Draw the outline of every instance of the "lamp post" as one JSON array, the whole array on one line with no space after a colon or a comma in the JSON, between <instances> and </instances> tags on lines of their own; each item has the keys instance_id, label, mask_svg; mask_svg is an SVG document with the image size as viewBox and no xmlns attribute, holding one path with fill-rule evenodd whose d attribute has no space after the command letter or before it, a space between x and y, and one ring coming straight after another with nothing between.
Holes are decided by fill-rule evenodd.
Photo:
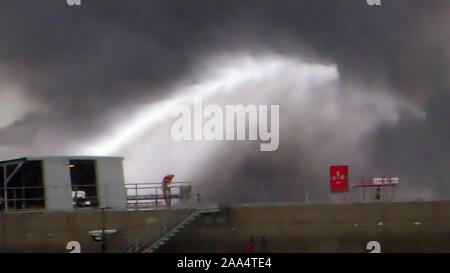
<instances>
[{"instance_id":1,"label":"lamp post","mask_svg":"<svg viewBox=\"0 0 450 273\"><path fill-rule=\"evenodd\" d=\"M102 249L102 253L106 253L106 216L105 211L106 209L110 209L112 207L103 207L101 208L102 212L102 243L101 247Z\"/></svg>"}]
</instances>

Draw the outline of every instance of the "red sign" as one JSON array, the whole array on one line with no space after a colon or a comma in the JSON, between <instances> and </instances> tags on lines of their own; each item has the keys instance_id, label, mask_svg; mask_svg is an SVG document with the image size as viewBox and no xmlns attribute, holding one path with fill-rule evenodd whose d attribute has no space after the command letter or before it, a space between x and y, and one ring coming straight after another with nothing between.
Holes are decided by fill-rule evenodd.
<instances>
[{"instance_id":1,"label":"red sign","mask_svg":"<svg viewBox=\"0 0 450 273\"><path fill-rule=\"evenodd\" d=\"M330 166L330 188L331 192L340 192L347 191L349 190L348 183L348 166Z\"/></svg>"}]
</instances>

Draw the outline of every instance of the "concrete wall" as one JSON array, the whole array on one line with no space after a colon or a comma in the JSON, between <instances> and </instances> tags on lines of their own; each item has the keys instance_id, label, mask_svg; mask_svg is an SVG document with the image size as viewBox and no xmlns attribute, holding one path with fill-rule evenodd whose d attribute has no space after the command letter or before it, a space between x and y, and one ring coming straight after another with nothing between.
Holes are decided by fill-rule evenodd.
<instances>
[{"instance_id":1,"label":"concrete wall","mask_svg":"<svg viewBox=\"0 0 450 273\"><path fill-rule=\"evenodd\" d=\"M450 252L450 202L440 202L351 204L333 205L306 205L239 206L222 209L221 213L206 215L192 222L188 228L181 232L161 250L167 252L243 252L251 237L265 237L265 245L260 241L256 243L256 252L367 252L366 247L367 243L374 240L380 242L382 252ZM87 232L102 229L103 217L100 209L81 209L76 212L7 213L0 215L0 252L67 252L66 246L69 241L79 241L83 252L101 252L101 244L92 240ZM138 238L145 237L151 241L155 240L190 214L192 210L173 210L127 212L123 211L105 211L105 229L117 229L118 233L107 238L107 252L112 252Z\"/></svg>"},{"instance_id":2,"label":"concrete wall","mask_svg":"<svg viewBox=\"0 0 450 273\"><path fill-rule=\"evenodd\" d=\"M69 252L66 248L68 241L78 241L81 245L81 252L101 253L101 243L93 241L88 232L94 230L101 230L103 226L103 216L105 220L105 229L117 229L118 233L107 237L106 246L107 252L112 252L145 234L150 241L155 241L169 229L187 217L193 211L172 209L168 211L137 211L133 212L119 211L106 211L104 216L100 209L82 209L76 212L50 212L28 213L4 213L0 215L0 252L35 252L58 253Z\"/></svg>"},{"instance_id":3,"label":"concrete wall","mask_svg":"<svg viewBox=\"0 0 450 273\"><path fill-rule=\"evenodd\" d=\"M69 160L65 158L47 158L42 160L43 168L43 172L45 195L46 200L45 201L46 209L51 210L64 210L73 209L72 199L71 192L71 181L69 164Z\"/></svg>"},{"instance_id":4,"label":"concrete wall","mask_svg":"<svg viewBox=\"0 0 450 273\"><path fill-rule=\"evenodd\" d=\"M387 203L324 205L293 205L234 207L229 208L216 215L204 216L193 222L189 228L182 232L165 247L160 250L164 252L243 252L250 241L251 236L259 237L264 236L265 240L265 245L260 242L256 243L256 252L367 252L366 247L368 242L374 240L380 242L382 252L450 252L450 202Z\"/></svg>"}]
</instances>

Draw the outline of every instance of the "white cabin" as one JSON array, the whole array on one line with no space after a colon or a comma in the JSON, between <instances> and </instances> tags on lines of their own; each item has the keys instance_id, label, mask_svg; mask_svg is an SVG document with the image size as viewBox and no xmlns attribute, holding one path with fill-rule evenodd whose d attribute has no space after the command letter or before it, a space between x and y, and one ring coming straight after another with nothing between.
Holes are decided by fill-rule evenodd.
<instances>
[{"instance_id":1,"label":"white cabin","mask_svg":"<svg viewBox=\"0 0 450 273\"><path fill-rule=\"evenodd\" d=\"M126 210L126 195L122 162L122 157L69 156L68 156L52 156L48 157L30 157L14 159L0 162L0 192L1 210L28 210L35 209L58 210L71 210L82 207L107 207L113 209ZM82 202L76 202L76 198L82 197Z\"/></svg>"}]
</instances>

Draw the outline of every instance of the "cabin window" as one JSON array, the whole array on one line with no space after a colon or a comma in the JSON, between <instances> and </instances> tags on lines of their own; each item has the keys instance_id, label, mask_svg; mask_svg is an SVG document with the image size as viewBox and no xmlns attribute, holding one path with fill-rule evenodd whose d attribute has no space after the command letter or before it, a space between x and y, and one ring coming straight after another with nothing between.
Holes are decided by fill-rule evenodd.
<instances>
[{"instance_id":1,"label":"cabin window","mask_svg":"<svg viewBox=\"0 0 450 273\"><path fill-rule=\"evenodd\" d=\"M70 170L72 190L72 201L74 208L91 207L98 207L97 184L96 169L95 160L70 160L69 166Z\"/></svg>"},{"instance_id":2,"label":"cabin window","mask_svg":"<svg viewBox=\"0 0 450 273\"><path fill-rule=\"evenodd\" d=\"M4 164L0 169L0 205L2 210L6 209L10 210L45 209L45 198L43 180L42 161L22 161L17 163ZM5 181L7 182L5 189Z\"/></svg>"}]
</instances>

